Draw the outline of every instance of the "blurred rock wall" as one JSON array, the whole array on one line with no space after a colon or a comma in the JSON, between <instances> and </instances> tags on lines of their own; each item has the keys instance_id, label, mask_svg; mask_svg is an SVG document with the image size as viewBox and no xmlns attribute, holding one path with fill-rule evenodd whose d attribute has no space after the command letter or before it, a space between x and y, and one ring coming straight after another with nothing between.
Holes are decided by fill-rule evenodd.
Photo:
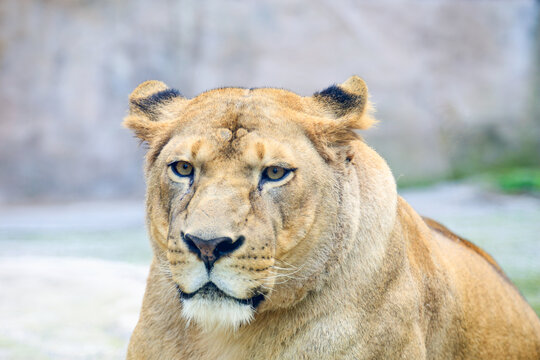
<instances>
[{"instance_id":1,"label":"blurred rock wall","mask_svg":"<svg viewBox=\"0 0 540 360\"><path fill-rule=\"evenodd\" d=\"M143 193L142 160L144 150L120 124L126 111L128 94L138 83L150 79L161 79L188 96L219 86L283 86L306 96L357 73L367 81L381 124L363 135L389 162L399 180L406 183L449 176L503 163L535 162L540 160L540 123L534 116L535 66L539 5L533 0L492 1L438 0L369 1L337 0L190 1L184 0L1 0L0 9L0 201L48 200L134 196Z\"/></svg>"}]
</instances>

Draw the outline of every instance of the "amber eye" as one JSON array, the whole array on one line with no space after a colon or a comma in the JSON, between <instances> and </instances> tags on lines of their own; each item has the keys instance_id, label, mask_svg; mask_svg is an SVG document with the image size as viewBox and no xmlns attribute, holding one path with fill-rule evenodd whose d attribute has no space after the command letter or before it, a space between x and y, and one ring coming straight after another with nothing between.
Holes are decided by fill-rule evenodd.
<instances>
[{"instance_id":1,"label":"amber eye","mask_svg":"<svg viewBox=\"0 0 540 360\"><path fill-rule=\"evenodd\" d=\"M263 171L263 176L268 180L272 181L276 181L280 180L286 176L290 170L285 169L282 167L276 166L272 166L267 168Z\"/></svg>"},{"instance_id":2,"label":"amber eye","mask_svg":"<svg viewBox=\"0 0 540 360\"><path fill-rule=\"evenodd\" d=\"M193 167L189 162L183 161L179 161L171 164L171 168L176 175L182 177L188 177L192 175L193 173Z\"/></svg>"}]
</instances>

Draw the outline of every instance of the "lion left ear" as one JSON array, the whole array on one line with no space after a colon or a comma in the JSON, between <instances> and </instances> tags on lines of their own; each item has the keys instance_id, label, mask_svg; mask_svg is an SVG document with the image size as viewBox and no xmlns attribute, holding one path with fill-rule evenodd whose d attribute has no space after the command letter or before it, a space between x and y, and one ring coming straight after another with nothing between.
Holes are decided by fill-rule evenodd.
<instances>
[{"instance_id":1,"label":"lion left ear","mask_svg":"<svg viewBox=\"0 0 540 360\"><path fill-rule=\"evenodd\" d=\"M376 122L371 116L371 105L368 100L368 90L364 81L356 75L351 77L342 84L330 86L326 89L314 94L313 98L317 104L321 107L325 115L335 120L328 123L325 127L336 127L344 131L357 129L362 130L368 129Z\"/></svg>"},{"instance_id":2,"label":"lion left ear","mask_svg":"<svg viewBox=\"0 0 540 360\"><path fill-rule=\"evenodd\" d=\"M315 111L315 116L302 120L302 124L307 131L306 132L321 155L328 161L337 161L344 158L350 160L352 156L349 151L351 142L362 138L353 130L364 130L369 128L377 121L371 116L372 108L368 98L368 90L364 81L359 76L353 76L341 84L331 86L324 90L316 93L311 97L307 99Z\"/></svg>"},{"instance_id":3,"label":"lion left ear","mask_svg":"<svg viewBox=\"0 0 540 360\"><path fill-rule=\"evenodd\" d=\"M368 90L364 81L359 76L353 76L341 84L331 86L305 99L309 105L310 115L301 120L302 125L306 130L306 135L310 138L322 157L331 162L338 161L344 159L350 160L352 156L350 152L350 142L362 139L354 130L364 130L370 128L377 121L371 116L372 108L368 98Z\"/></svg>"}]
</instances>

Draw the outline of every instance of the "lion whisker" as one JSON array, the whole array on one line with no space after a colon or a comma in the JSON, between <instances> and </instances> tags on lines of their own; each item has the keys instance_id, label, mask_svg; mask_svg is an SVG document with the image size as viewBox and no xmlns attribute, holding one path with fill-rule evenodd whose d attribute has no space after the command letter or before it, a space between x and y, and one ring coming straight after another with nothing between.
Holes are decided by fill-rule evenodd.
<instances>
[{"instance_id":1,"label":"lion whisker","mask_svg":"<svg viewBox=\"0 0 540 360\"><path fill-rule=\"evenodd\" d=\"M289 270L293 270L293 271L297 269L298 268L286 268L280 267L273 265L272 264L272 268L280 270L284 270L288 271Z\"/></svg>"},{"instance_id":2,"label":"lion whisker","mask_svg":"<svg viewBox=\"0 0 540 360\"><path fill-rule=\"evenodd\" d=\"M286 276L293 275L297 273L302 270L302 269L304 265L303 263L301 266L292 271L288 273L278 273L274 276ZM272 268L277 268L275 269L279 270L279 268L272 266Z\"/></svg>"},{"instance_id":3,"label":"lion whisker","mask_svg":"<svg viewBox=\"0 0 540 360\"><path fill-rule=\"evenodd\" d=\"M275 258L274 260L278 262L280 262L292 268L298 268L298 266L293 265L283 260L282 260ZM303 266L302 264L301 266Z\"/></svg>"}]
</instances>

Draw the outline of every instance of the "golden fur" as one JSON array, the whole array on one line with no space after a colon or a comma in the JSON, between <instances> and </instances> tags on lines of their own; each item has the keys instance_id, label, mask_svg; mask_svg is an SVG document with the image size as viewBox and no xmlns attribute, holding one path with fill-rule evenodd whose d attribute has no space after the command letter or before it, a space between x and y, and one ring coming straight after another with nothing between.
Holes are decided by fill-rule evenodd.
<instances>
[{"instance_id":1,"label":"golden fur","mask_svg":"<svg viewBox=\"0 0 540 360\"><path fill-rule=\"evenodd\" d=\"M146 166L147 192L147 224L154 253L140 317L128 348L128 359L534 359L540 359L540 320L491 258L480 249L458 237L432 220L423 221L397 193L394 179L384 160L361 140L354 129L366 129L375 121L370 117L367 89L361 78L352 77L344 83L306 98L284 90L224 88L207 92L188 100L159 81L143 82L130 96L130 112L123 123L149 144ZM226 237L234 240L235 250L219 258L208 269L190 239L192 235L204 240ZM273 165L292 170L280 181L266 181L261 174ZM173 168L179 162L189 162L195 171L189 177L177 175ZM250 304L264 298L258 307Z\"/></svg>"}]
</instances>

